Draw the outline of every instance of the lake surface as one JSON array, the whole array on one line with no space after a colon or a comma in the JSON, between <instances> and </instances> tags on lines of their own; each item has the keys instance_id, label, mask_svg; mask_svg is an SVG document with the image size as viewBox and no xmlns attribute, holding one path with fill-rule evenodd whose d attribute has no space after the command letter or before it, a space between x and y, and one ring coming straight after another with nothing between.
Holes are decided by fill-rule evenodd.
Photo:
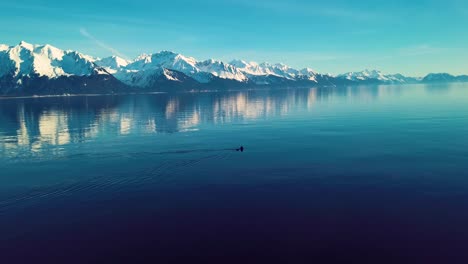
<instances>
[{"instance_id":1,"label":"lake surface","mask_svg":"<svg viewBox=\"0 0 468 264\"><path fill-rule=\"evenodd\" d=\"M141 262L164 263L192 262L245 263L277 262L284 263L430 263L466 263L468 256L468 84L430 85L294 89L215 93L201 93L9 99L0 99L0 263L32 263L43 261L69 263ZM246 148L243 153L234 150L242 144Z\"/></svg>"}]
</instances>

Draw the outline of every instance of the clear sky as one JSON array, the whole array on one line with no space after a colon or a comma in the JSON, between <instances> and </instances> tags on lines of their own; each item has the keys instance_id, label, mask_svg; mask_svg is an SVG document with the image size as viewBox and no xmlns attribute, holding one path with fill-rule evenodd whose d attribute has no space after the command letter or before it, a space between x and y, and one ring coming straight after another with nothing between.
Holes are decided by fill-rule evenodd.
<instances>
[{"instance_id":1,"label":"clear sky","mask_svg":"<svg viewBox=\"0 0 468 264\"><path fill-rule=\"evenodd\" d=\"M133 0L98 1L94 0L67 1L63 0L3 0L0 5L3 10L0 19L0 43L15 45L22 40L37 44L51 44L60 48L77 50L86 54L103 57L113 54L131 59L142 53L152 53L162 50L170 50L200 59L216 58L226 61L236 58L255 61L282 62L294 67L310 67L323 73L339 73L367 69L378 69L388 73L401 73L414 76L421 76L431 72L448 72L454 74L468 74L468 0L329 0L325 1L301 0Z\"/></svg>"}]
</instances>

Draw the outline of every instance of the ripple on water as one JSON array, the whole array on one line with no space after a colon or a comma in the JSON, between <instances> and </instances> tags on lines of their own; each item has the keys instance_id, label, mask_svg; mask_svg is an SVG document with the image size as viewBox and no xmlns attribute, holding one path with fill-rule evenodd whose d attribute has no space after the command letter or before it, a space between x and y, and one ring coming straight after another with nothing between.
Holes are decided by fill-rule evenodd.
<instances>
[{"instance_id":1,"label":"ripple on water","mask_svg":"<svg viewBox=\"0 0 468 264\"><path fill-rule=\"evenodd\" d=\"M146 165L140 169L136 170L132 173L125 172L108 174L104 173L84 180L80 179L70 183L63 183L34 188L28 191L4 198L0 203L0 215L7 213L12 209L18 210L22 208L26 208L60 198L85 194L90 197L94 197L97 194L102 195L106 193L110 194L114 194L126 189L154 186L168 185L177 183L174 177L187 174L191 168L195 167L201 163L206 161L213 162L220 160L228 159L234 150L232 149L196 149L194 150L181 150L158 152L106 153L102 154L94 153L82 153L70 155L62 158L79 160L88 159L130 158L137 160L142 158L149 159L153 156L165 156L166 160L161 161L154 165ZM176 155L177 159L175 160L170 157ZM187 157L190 153L192 157Z\"/></svg>"}]
</instances>

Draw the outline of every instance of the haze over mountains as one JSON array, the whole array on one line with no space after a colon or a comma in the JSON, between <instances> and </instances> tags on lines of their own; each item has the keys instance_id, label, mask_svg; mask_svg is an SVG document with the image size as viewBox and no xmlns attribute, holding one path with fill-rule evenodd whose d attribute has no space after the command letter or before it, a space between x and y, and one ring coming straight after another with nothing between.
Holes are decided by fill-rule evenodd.
<instances>
[{"instance_id":1,"label":"haze over mountains","mask_svg":"<svg viewBox=\"0 0 468 264\"><path fill-rule=\"evenodd\" d=\"M168 51L163 51L153 54L144 54L131 61L114 56L101 59L90 56L74 51L65 51L49 45L36 45L22 42L15 46L0 45L0 95L40 95L90 93L103 93L153 91L180 91L237 89L263 87L300 87L323 86L379 84L401 84L451 82L468 82L468 75L454 76L446 73L430 74L423 78L407 77L400 74L387 74L374 70L367 70L360 72L353 72L337 75L322 74L308 68L298 70L282 64L259 63L234 60L228 63L211 59L203 61Z\"/></svg>"}]
</instances>

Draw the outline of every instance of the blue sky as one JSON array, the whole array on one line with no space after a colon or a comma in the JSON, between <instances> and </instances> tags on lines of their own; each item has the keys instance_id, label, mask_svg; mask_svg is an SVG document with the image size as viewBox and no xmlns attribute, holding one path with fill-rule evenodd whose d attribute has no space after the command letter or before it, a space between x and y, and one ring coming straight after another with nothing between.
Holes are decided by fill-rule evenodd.
<instances>
[{"instance_id":1,"label":"blue sky","mask_svg":"<svg viewBox=\"0 0 468 264\"><path fill-rule=\"evenodd\" d=\"M139 0L128 1L118 0L111 1L5 0L0 4L4 10L0 18L0 43L14 45L23 40L37 44L48 43L63 49L71 49L95 56L104 57L113 54L132 59L142 53L152 53L162 50L170 50L200 59L214 58L228 61L234 58L258 61L282 62L297 68L310 67L321 72L338 73L366 69L379 69L385 72L421 76L431 72L448 72L454 74L468 74L468 2L464 0L407 0L357 0L353 1L335 0L322 1L290 0L286 1L272 0L181 0L161 1Z\"/></svg>"}]
</instances>

